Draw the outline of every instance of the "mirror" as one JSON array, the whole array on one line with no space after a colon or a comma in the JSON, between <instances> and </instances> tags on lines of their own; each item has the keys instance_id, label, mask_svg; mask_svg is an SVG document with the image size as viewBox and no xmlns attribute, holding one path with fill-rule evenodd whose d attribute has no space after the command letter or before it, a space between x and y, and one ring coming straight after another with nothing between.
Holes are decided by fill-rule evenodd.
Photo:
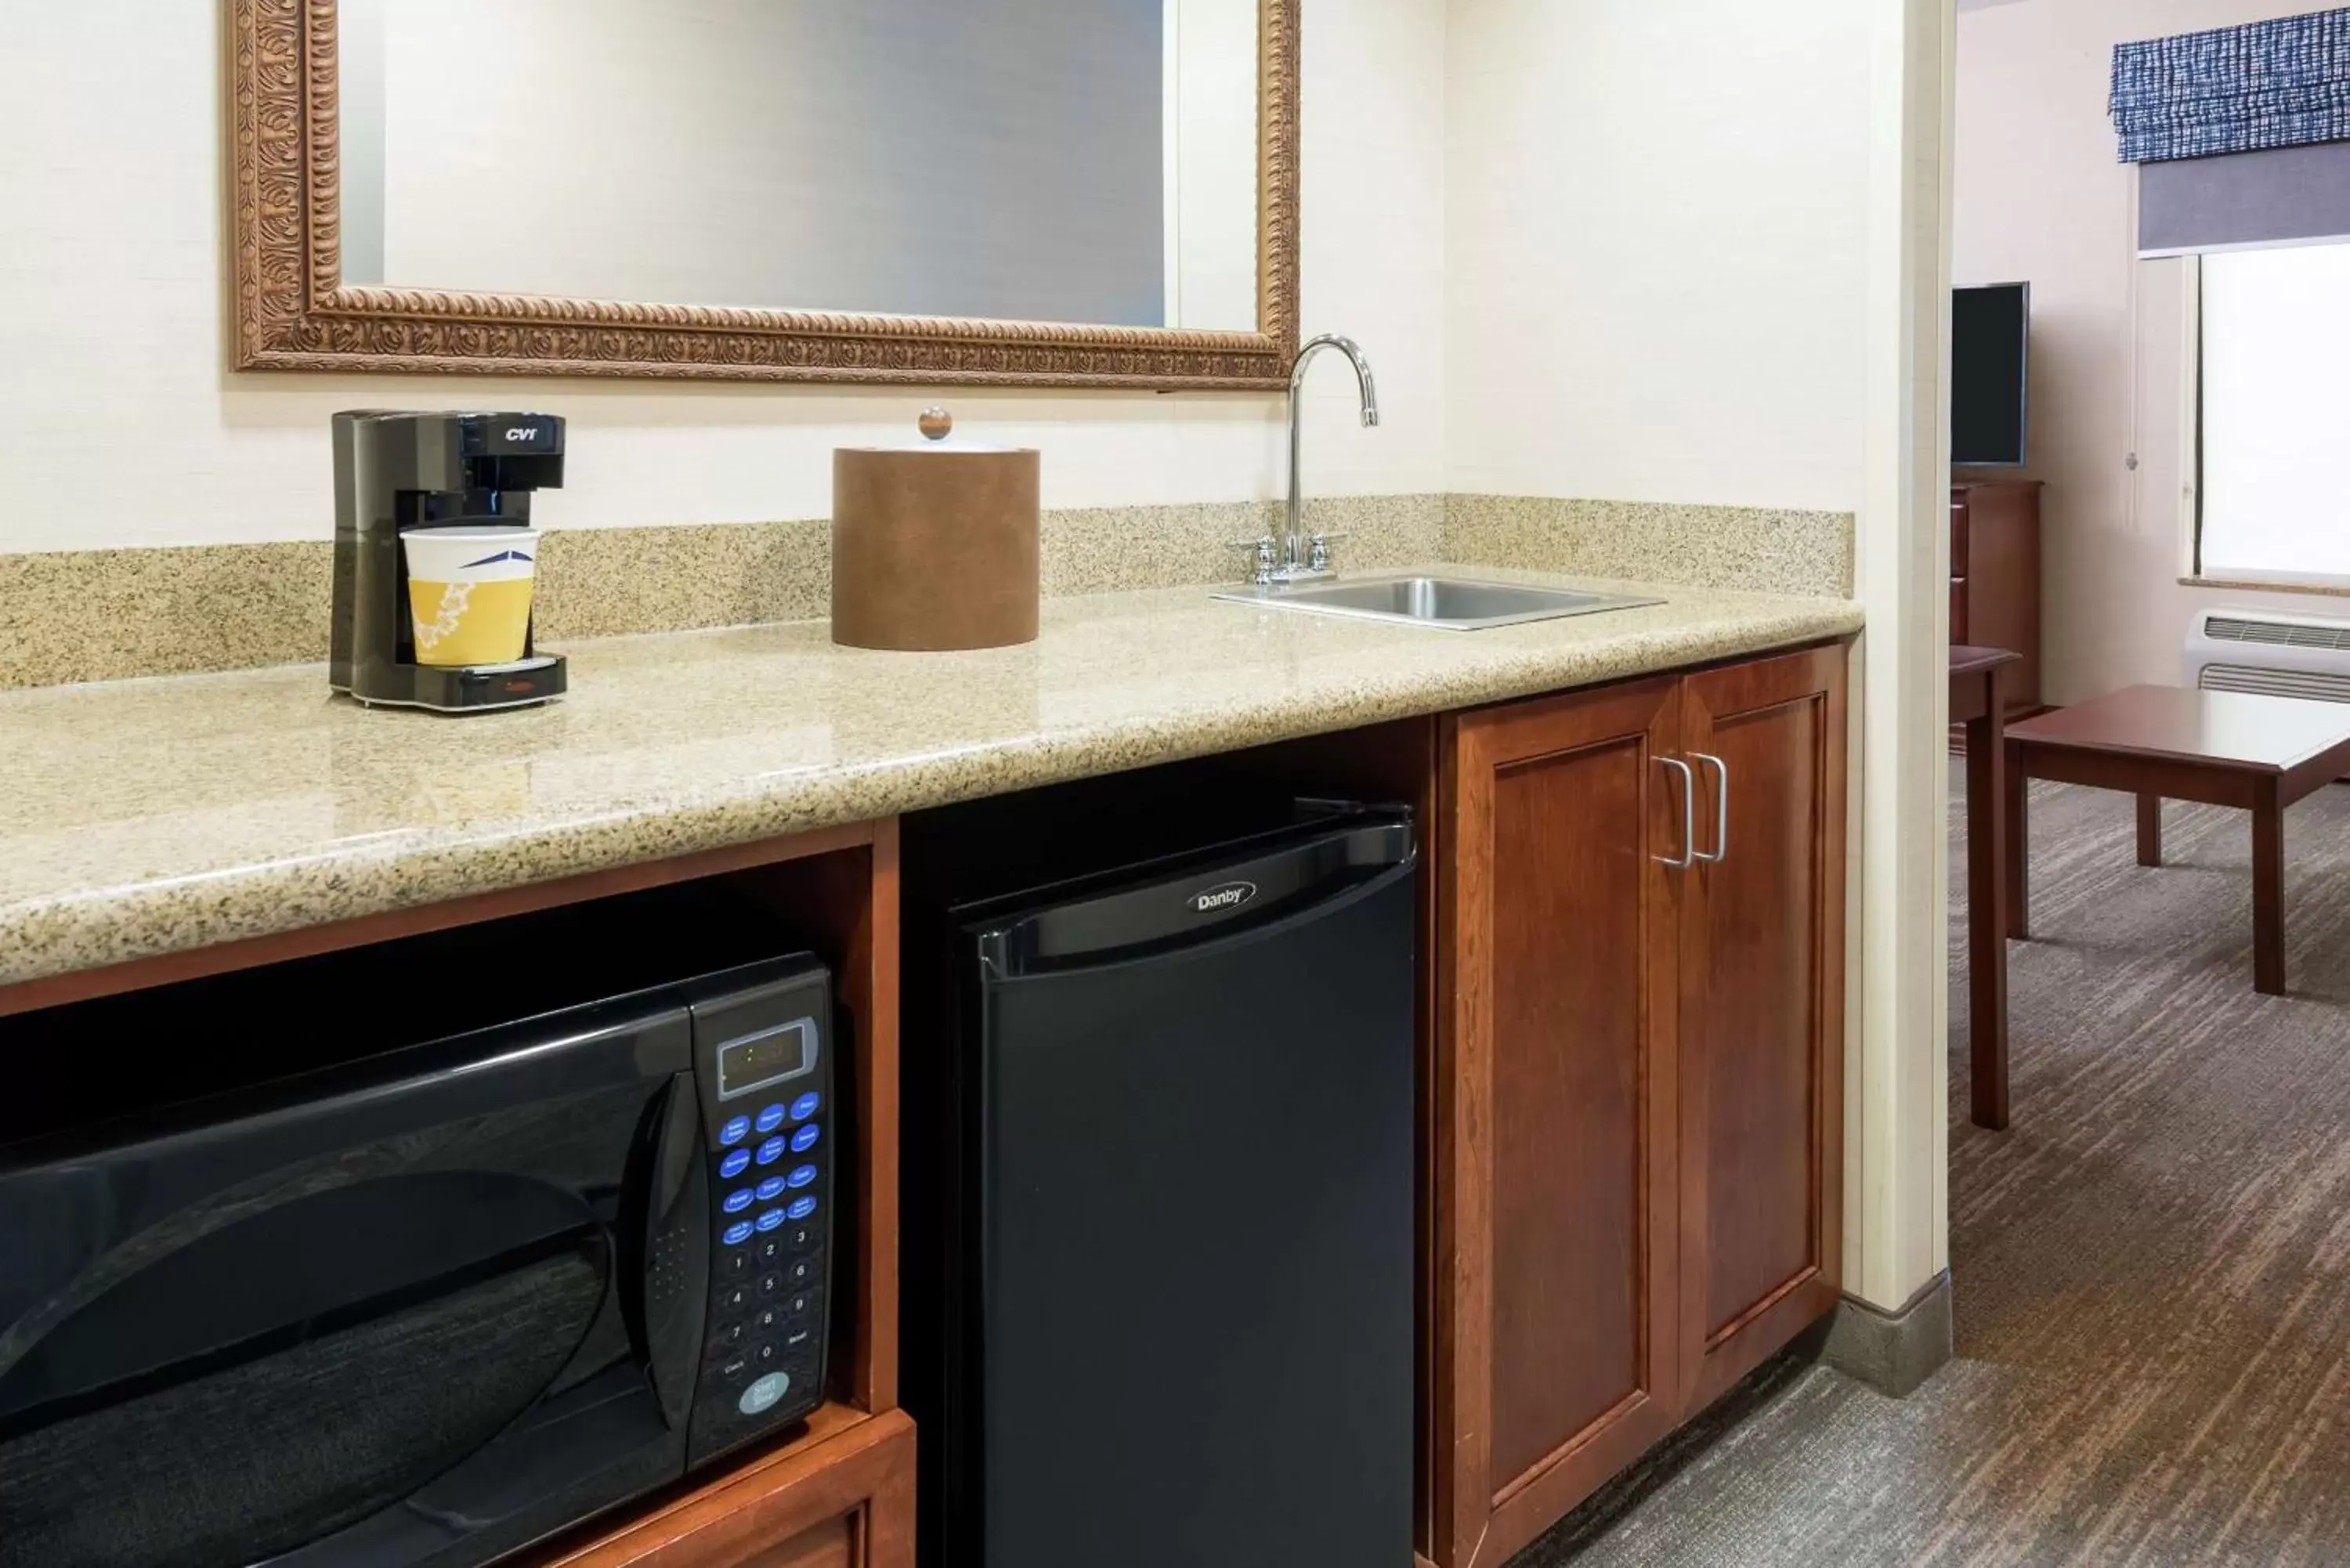
<instances>
[{"instance_id":1,"label":"mirror","mask_svg":"<svg viewBox=\"0 0 2350 1568\"><path fill-rule=\"evenodd\" d=\"M1257 0L340 0L343 280L351 284L707 305L1251 331L1256 313Z\"/></svg>"},{"instance_id":2,"label":"mirror","mask_svg":"<svg viewBox=\"0 0 2350 1568\"><path fill-rule=\"evenodd\" d=\"M1295 337L1295 0L246 0L236 9L241 366L328 369L320 359L466 359L466 369L1176 387L1282 385ZM290 99L301 137L301 255L268 218L273 97ZM309 67L286 75L281 50Z\"/></svg>"}]
</instances>

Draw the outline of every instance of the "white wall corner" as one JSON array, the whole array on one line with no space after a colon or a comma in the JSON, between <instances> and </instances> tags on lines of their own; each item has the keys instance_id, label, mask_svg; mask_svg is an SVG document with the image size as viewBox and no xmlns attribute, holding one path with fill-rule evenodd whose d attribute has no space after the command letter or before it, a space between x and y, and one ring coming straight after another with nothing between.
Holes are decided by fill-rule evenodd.
<instances>
[{"instance_id":1,"label":"white wall corner","mask_svg":"<svg viewBox=\"0 0 2350 1568\"><path fill-rule=\"evenodd\" d=\"M1877 10L1870 146L1864 491L1858 519L1858 587L1868 618L1862 649L1855 938L1858 951L1848 1049L1845 1290L1880 1310L1897 1310L1948 1264L1947 988L1948 630L1947 379L1953 0L1898 0Z\"/></svg>"}]
</instances>

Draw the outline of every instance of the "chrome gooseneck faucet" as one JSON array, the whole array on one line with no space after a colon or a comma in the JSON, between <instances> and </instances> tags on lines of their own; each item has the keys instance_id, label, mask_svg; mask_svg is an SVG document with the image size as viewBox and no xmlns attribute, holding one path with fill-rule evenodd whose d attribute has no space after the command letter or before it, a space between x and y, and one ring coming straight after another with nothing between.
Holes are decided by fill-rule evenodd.
<instances>
[{"instance_id":1,"label":"chrome gooseneck faucet","mask_svg":"<svg viewBox=\"0 0 2350 1568\"><path fill-rule=\"evenodd\" d=\"M1301 433L1301 389L1310 363L1324 348L1336 348L1350 361L1359 386L1361 424L1367 428L1378 426L1379 416L1374 374L1367 360L1353 339L1335 333L1315 337L1302 346L1295 358L1288 391L1288 491L1285 521L1284 559L1274 574L1276 581L1324 575L1328 571L1326 536L1316 535L1309 542L1304 532L1302 513Z\"/></svg>"}]
</instances>

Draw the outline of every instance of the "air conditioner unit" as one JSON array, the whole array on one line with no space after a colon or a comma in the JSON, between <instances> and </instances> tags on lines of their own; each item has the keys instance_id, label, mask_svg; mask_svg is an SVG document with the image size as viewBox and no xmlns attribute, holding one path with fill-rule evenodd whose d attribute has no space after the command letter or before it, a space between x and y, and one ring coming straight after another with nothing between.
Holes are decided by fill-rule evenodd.
<instances>
[{"instance_id":1,"label":"air conditioner unit","mask_svg":"<svg viewBox=\"0 0 2350 1568\"><path fill-rule=\"evenodd\" d=\"M2223 607L2198 611L2189 626L2185 652L2185 684L2191 688L2303 698L2350 703L2350 619L2254 609Z\"/></svg>"}]
</instances>

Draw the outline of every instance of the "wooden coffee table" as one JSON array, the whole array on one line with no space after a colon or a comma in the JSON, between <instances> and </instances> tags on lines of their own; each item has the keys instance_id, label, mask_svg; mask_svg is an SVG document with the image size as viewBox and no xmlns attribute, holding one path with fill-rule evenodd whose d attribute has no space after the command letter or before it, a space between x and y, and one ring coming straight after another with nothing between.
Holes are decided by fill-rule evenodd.
<instances>
[{"instance_id":1,"label":"wooden coffee table","mask_svg":"<svg viewBox=\"0 0 2350 1568\"><path fill-rule=\"evenodd\" d=\"M2018 940L2028 937L2026 783L2038 778L2130 793L2138 798L2138 849L2141 865L2160 865L2160 805L2166 797L2245 809L2251 813L2256 990L2279 995L2286 992L2282 815L2285 808L2350 771L2350 706L2288 698L2137 686L2007 727L2009 931Z\"/></svg>"}]
</instances>

